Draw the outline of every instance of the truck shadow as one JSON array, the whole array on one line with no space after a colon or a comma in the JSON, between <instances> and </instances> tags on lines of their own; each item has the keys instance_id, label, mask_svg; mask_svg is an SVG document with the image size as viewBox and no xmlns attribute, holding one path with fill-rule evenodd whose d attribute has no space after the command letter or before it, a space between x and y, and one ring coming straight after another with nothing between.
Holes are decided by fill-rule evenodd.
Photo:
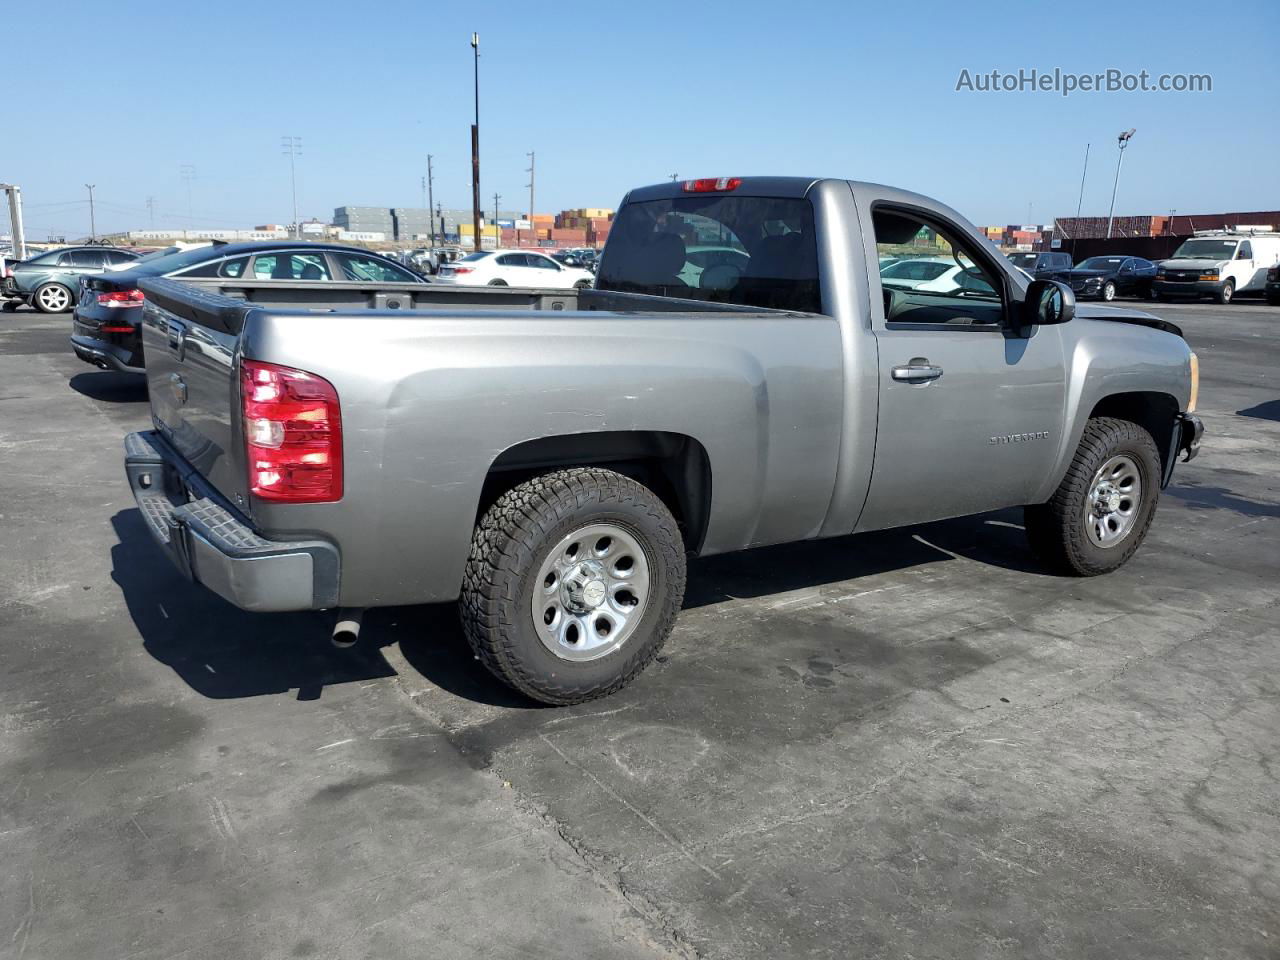
<instances>
[{"instance_id":1,"label":"truck shadow","mask_svg":"<svg viewBox=\"0 0 1280 960\"><path fill-rule=\"evenodd\" d=\"M333 614L318 613L257 614L241 611L204 588L185 579L152 540L138 509L127 509L111 517L118 542L112 549L112 578L121 589L130 615L149 654L172 669L197 693L213 699L241 698L297 691L298 700L318 699L324 686L396 675L376 646L360 644L349 650L338 650L329 643Z\"/></svg>"},{"instance_id":2,"label":"truck shadow","mask_svg":"<svg viewBox=\"0 0 1280 960\"><path fill-rule=\"evenodd\" d=\"M459 698L489 705L526 708L539 706L498 681L474 658L462 632L454 603L373 609L365 616L361 642L347 651L334 648L329 641L334 614L322 612L258 614L239 610L199 585L186 581L153 542L137 509L127 509L111 518L119 542L112 549L113 574L148 653L177 673L196 693L219 700L296 692L299 700L317 699L325 686L396 676L380 649L396 643L407 662L430 683ZM1020 511L1012 510L891 531L771 547L691 562L684 605L685 609L848 581L920 565L962 559L1028 572L1043 573L1024 542Z\"/></svg>"},{"instance_id":3,"label":"truck shadow","mask_svg":"<svg viewBox=\"0 0 1280 960\"><path fill-rule=\"evenodd\" d=\"M138 374L103 371L78 373L70 378L69 385L72 389L94 400L115 403L144 403L148 401L148 390L145 376Z\"/></svg>"}]
</instances>

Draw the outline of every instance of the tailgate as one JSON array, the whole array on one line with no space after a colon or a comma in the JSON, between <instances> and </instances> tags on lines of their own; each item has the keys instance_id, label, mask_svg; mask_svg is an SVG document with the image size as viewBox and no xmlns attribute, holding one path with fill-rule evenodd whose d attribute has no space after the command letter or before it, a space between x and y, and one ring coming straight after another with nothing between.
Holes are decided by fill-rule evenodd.
<instances>
[{"instance_id":1,"label":"tailgate","mask_svg":"<svg viewBox=\"0 0 1280 960\"><path fill-rule=\"evenodd\" d=\"M211 297L195 285L157 278L145 280L140 284L146 295L142 331L152 418L158 431L226 499L242 507L247 507L247 474L239 415L239 386L237 382L237 345L247 306L229 306L225 298Z\"/></svg>"}]
</instances>

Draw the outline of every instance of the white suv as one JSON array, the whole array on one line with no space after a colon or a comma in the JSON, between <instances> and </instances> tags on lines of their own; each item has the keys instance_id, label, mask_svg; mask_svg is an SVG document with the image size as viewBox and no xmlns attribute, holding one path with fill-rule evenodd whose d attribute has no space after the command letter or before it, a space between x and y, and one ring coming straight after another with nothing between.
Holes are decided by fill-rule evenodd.
<instances>
[{"instance_id":1,"label":"white suv","mask_svg":"<svg viewBox=\"0 0 1280 960\"><path fill-rule=\"evenodd\" d=\"M1219 303L1229 303L1237 292L1265 293L1268 270L1280 263L1280 236L1262 231L1199 232L1181 244L1170 259L1160 262L1153 284L1153 292L1158 297L1193 296L1197 298L1210 296Z\"/></svg>"},{"instance_id":2,"label":"white suv","mask_svg":"<svg viewBox=\"0 0 1280 960\"><path fill-rule=\"evenodd\" d=\"M564 266L539 253L500 249L493 251L476 251L448 265L441 266L435 278L436 282L464 285L485 285L536 288L581 289L592 286L595 277L588 270Z\"/></svg>"}]
</instances>

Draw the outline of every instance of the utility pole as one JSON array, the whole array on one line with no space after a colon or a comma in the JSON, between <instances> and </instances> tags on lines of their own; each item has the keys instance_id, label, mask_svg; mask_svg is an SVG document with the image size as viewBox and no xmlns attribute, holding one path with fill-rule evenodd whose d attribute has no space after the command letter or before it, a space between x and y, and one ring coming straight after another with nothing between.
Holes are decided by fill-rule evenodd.
<instances>
[{"instance_id":1,"label":"utility pole","mask_svg":"<svg viewBox=\"0 0 1280 960\"><path fill-rule=\"evenodd\" d=\"M445 241L445 228L442 209L442 204L436 204L436 210L437 220L439 221L440 229L440 243L443 248Z\"/></svg>"},{"instance_id":2,"label":"utility pole","mask_svg":"<svg viewBox=\"0 0 1280 960\"><path fill-rule=\"evenodd\" d=\"M1112 227L1116 195L1118 187L1118 181L1122 164L1124 151L1129 142L1136 131L1132 128L1118 135L1119 153L1115 177L1113 184L1113 192L1111 200L1106 237L1110 239L1112 235Z\"/></svg>"},{"instance_id":3,"label":"utility pole","mask_svg":"<svg viewBox=\"0 0 1280 960\"><path fill-rule=\"evenodd\" d=\"M679 177L678 173L674 173L670 175L671 182L672 181L673 182L677 181Z\"/></svg>"},{"instance_id":4,"label":"utility pole","mask_svg":"<svg viewBox=\"0 0 1280 960\"><path fill-rule=\"evenodd\" d=\"M148 196L146 200L146 205L148 210L149 220L149 225L153 230L155 225L154 216L154 196Z\"/></svg>"},{"instance_id":5,"label":"utility pole","mask_svg":"<svg viewBox=\"0 0 1280 960\"><path fill-rule=\"evenodd\" d=\"M472 175L474 250L479 251L481 246L480 166L479 143L479 110L478 77L479 42L478 33L472 32L471 43L474 53L474 77L475 121L471 129L472 151Z\"/></svg>"},{"instance_id":6,"label":"utility pole","mask_svg":"<svg viewBox=\"0 0 1280 960\"><path fill-rule=\"evenodd\" d=\"M1085 155L1080 189L1078 201L1076 218L1078 219L1081 215L1083 195L1085 184L1085 180L1087 173L1087 166L1091 144L1087 143Z\"/></svg>"},{"instance_id":7,"label":"utility pole","mask_svg":"<svg viewBox=\"0 0 1280 960\"><path fill-rule=\"evenodd\" d=\"M499 245L500 233L500 229L498 225L500 195L496 191L493 195L494 207L494 212L493 223L495 231L495 248Z\"/></svg>"},{"instance_id":8,"label":"utility pole","mask_svg":"<svg viewBox=\"0 0 1280 960\"><path fill-rule=\"evenodd\" d=\"M432 210L434 206L433 193L433 155L428 154L427 159L427 188L428 192L427 203L427 208L429 219L430 247L436 247L435 232L435 221Z\"/></svg>"},{"instance_id":9,"label":"utility pole","mask_svg":"<svg viewBox=\"0 0 1280 960\"><path fill-rule=\"evenodd\" d=\"M534 150L526 153L530 160L530 167L526 169L530 175L530 179L527 185L529 190L529 208L528 217L531 222L535 212L535 190L536 168L536 159Z\"/></svg>"},{"instance_id":10,"label":"utility pole","mask_svg":"<svg viewBox=\"0 0 1280 960\"><path fill-rule=\"evenodd\" d=\"M84 184L89 193L89 201L91 224L90 241L96 240L96 227L94 197L93 192L96 186L92 184Z\"/></svg>"},{"instance_id":11,"label":"utility pole","mask_svg":"<svg viewBox=\"0 0 1280 960\"><path fill-rule=\"evenodd\" d=\"M300 225L298 217L296 186L296 157L301 156L302 144L301 138L296 136L282 136L282 153L288 155L290 159L293 221L294 236L296 240L301 237Z\"/></svg>"},{"instance_id":12,"label":"utility pole","mask_svg":"<svg viewBox=\"0 0 1280 960\"><path fill-rule=\"evenodd\" d=\"M19 185L6 183L0 183L0 189L6 193L8 198L9 211L15 258L20 261L26 259L26 248L22 214L21 191Z\"/></svg>"},{"instance_id":13,"label":"utility pole","mask_svg":"<svg viewBox=\"0 0 1280 960\"><path fill-rule=\"evenodd\" d=\"M185 183L188 202L188 228L193 228L192 201L192 182L196 176L196 169L194 165L190 164L182 164L180 167L180 174L182 179Z\"/></svg>"},{"instance_id":14,"label":"utility pole","mask_svg":"<svg viewBox=\"0 0 1280 960\"><path fill-rule=\"evenodd\" d=\"M1176 209L1169 209L1168 234L1173 235L1174 231L1173 226Z\"/></svg>"}]
</instances>

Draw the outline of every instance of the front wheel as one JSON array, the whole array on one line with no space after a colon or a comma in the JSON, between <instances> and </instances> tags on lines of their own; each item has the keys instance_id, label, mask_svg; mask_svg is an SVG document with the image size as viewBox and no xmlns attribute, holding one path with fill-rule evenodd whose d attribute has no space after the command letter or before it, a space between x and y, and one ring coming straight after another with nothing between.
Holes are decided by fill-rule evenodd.
<instances>
[{"instance_id":1,"label":"front wheel","mask_svg":"<svg viewBox=\"0 0 1280 960\"><path fill-rule=\"evenodd\" d=\"M1234 294L1234 282L1231 278L1224 282L1222 289L1215 295L1215 301L1220 304L1227 304L1231 302Z\"/></svg>"},{"instance_id":2,"label":"front wheel","mask_svg":"<svg viewBox=\"0 0 1280 960\"><path fill-rule=\"evenodd\" d=\"M574 283L574 290L582 290L587 289L591 287L591 282L586 280L581 280Z\"/></svg>"},{"instance_id":3,"label":"front wheel","mask_svg":"<svg viewBox=\"0 0 1280 960\"><path fill-rule=\"evenodd\" d=\"M72 295L69 289L59 283L48 283L38 288L33 297L33 303L39 311L46 313L58 313L68 311L72 304Z\"/></svg>"},{"instance_id":4,"label":"front wheel","mask_svg":"<svg viewBox=\"0 0 1280 960\"><path fill-rule=\"evenodd\" d=\"M1104 285L1102 291L1102 299L1105 301L1114 301L1116 294L1116 287L1115 283L1111 281L1107 281Z\"/></svg>"},{"instance_id":5,"label":"front wheel","mask_svg":"<svg viewBox=\"0 0 1280 960\"><path fill-rule=\"evenodd\" d=\"M485 514L476 529L464 577L461 606L464 631L477 658L501 680L534 699L556 705L577 703L614 693L635 678L661 649L672 629L683 598L686 570L683 543L674 516L655 493L626 476L602 468L573 468L538 476L506 492Z\"/></svg>"},{"instance_id":6,"label":"front wheel","mask_svg":"<svg viewBox=\"0 0 1280 960\"><path fill-rule=\"evenodd\" d=\"M1025 507L1025 525L1032 548L1048 565L1060 572L1081 576L1099 575L1119 568L1137 551L1149 529L1158 502L1161 475L1160 458L1150 433L1133 422L1111 418L1089 419L1073 461L1053 497L1046 503Z\"/></svg>"},{"instance_id":7,"label":"front wheel","mask_svg":"<svg viewBox=\"0 0 1280 960\"><path fill-rule=\"evenodd\" d=\"M1280 295L1267 294L1266 301L1269 305L1276 306L1280 305Z\"/></svg>"}]
</instances>

